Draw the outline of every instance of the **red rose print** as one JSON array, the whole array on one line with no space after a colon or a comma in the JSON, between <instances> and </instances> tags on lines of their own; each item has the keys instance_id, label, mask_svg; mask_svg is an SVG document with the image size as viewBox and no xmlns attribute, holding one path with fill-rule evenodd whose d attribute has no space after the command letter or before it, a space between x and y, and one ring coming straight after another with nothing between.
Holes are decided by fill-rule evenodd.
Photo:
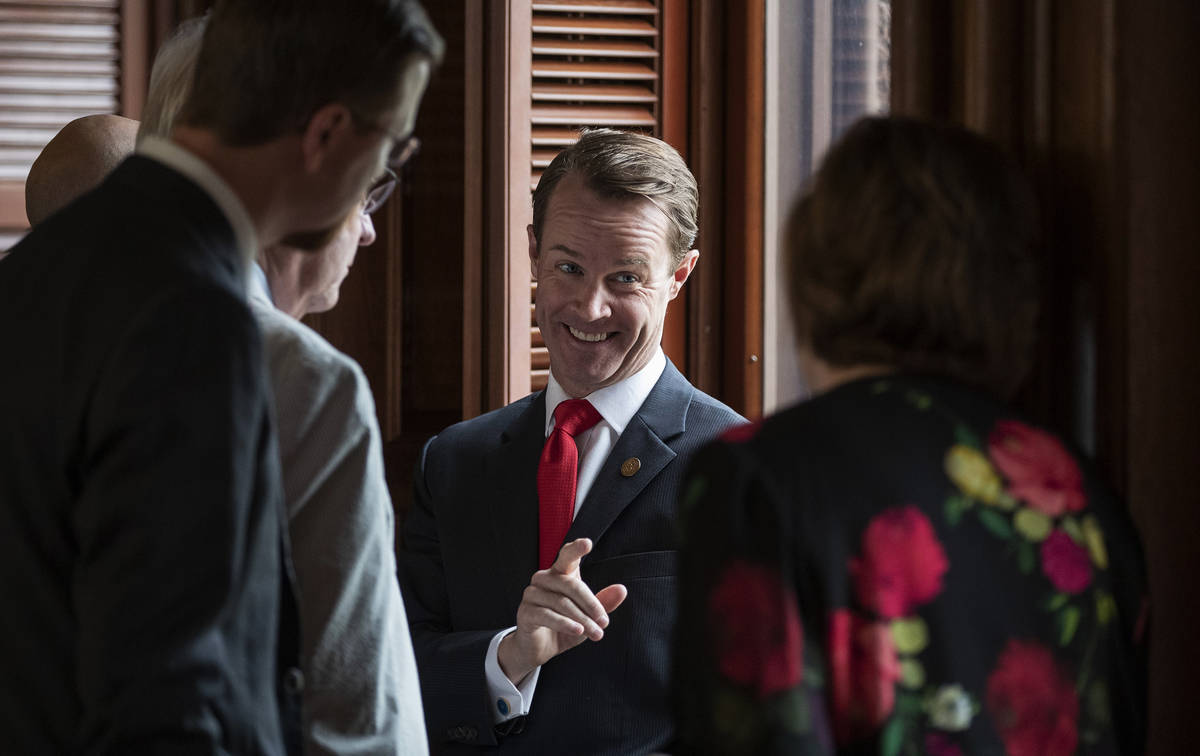
<instances>
[{"instance_id":1,"label":"red rose print","mask_svg":"<svg viewBox=\"0 0 1200 756\"><path fill-rule=\"evenodd\" d=\"M1076 722L1080 703L1072 682L1060 673L1058 666L1049 651L1036 643L1026 643L1010 640L987 682L986 701L987 708L1009 756L1071 756L1077 744Z\"/></svg>"},{"instance_id":2,"label":"red rose print","mask_svg":"<svg viewBox=\"0 0 1200 756\"><path fill-rule=\"evenodd\" d=\"M846 609L838 609L831 614L828 640L830 675L830 689L835 736L841 745L876 731L892 712L895 701L895 685L902 674L888 623L868 621Z\"/></svg>"},{"instance_id":3,"label":"red rose print","mask_svg":"<svg viewBox=\"0 0 1200 756\"><path fill-rule=\"evenodd\" d=\"M709 597L708 608L713 630L719 669L724 677L738 684L754 688L761 698L799 685L802 672L802 628L794 596L787 590L776 572L766 567L733 561L727 568Z\"/></svg>"},{"instance_id":4,"label":"red rose print","mask_svg":"<svg viewBox=\"0 0 1200 756\"><path fill-rule=\"evenodd\" d=\"M859 601L882 616L891 619L908 615L917 606L932 600L942 589L942 577L948 568L948 561L928 518L915 506L885 510L871 520L862 537L862 557L851 558L849 567Z\"/></svg>"},{"instance_id":5,"label":"red rose print","mask_svg":"<svg viewBox=\"0 0 1200 756\"><path fill-rule=\"evenodd\" d=\"M1082 510L1086 503L1080 470L1074 459L1057 438L1045 432L1016 421L999 421L991 432L988 442L990 455L995 465L1009 480L1009 492L1013 497L1025 501L1032 508L1052 517Z\"/></svg>"},{"instance_id":6,"label":"red rose print","mask_svg":"<svg viewBox=\"0 0 1200 756\"><path fill-rule=\"evenodd\" d=\"M1042 543L1040 548L1042 569L1056 589L1064 593L1076 594L1089 587L1092 577L1092 570L1088 552L1066 533L1056 528Z\"/></svg>"}]
</instances>

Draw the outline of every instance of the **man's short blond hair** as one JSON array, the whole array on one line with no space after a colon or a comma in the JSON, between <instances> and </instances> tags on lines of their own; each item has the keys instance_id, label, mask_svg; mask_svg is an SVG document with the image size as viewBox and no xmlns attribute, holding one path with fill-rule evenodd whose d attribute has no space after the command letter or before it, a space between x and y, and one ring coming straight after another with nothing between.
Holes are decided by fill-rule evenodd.
<instances>
[{"instance_id":1,"label":"man's short blond hair","mask_svg":"<svg viewBox=\"0 0 1200 756\"><path fill-rule=\"evenodd\" d=\"M698 231L699 191L695 178L678 152L666 142L643 134L607 129L591 129L582 131L578 140L558 154L543 173L533 194L533 234L539 242L552 195L559 182L568 174L577 175L590 190L607 199L647 198L668 217L673 235L669 239L672 269L678 266L694 244Z\"/></svg>"}]
</instances>

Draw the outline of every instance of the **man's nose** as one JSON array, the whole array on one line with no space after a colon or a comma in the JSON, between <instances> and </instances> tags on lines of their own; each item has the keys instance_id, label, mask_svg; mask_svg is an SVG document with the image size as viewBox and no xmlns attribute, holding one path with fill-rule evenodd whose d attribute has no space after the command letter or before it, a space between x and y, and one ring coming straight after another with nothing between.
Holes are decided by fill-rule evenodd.
<instances>
[{"instance_id":1,"label":"man's nose","mask_svg":"<svg viewBox=\"0 0 1200 756\"><path fill-rule=\"evenodd\" d=\"M580 316L587 321L596 321L608 318L611 314L611 308L608 293L601 279L593 283L588 283L584 285L579 293L578 307Z\"/></svg>"},{"instance_id":2,"label":"man's nose","mask_svg":"<svg viewBox=\"0 0 1200 756\"><path fill-rule=\"evenodd\" d=\"M360 213L361 219L361 225L360 236L358 242L359 246L367 246L373 243L376 239L376 233L371 216L366 213Z\"/></svg>"}]
</instances>

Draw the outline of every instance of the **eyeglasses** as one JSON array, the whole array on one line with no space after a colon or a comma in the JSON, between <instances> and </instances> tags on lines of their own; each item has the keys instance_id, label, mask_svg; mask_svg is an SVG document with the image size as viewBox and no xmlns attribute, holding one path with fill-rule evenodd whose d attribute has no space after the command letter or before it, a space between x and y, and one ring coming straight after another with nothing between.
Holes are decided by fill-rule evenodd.
<instances>
[{"instance_id":1,"label":"eyeglasses","mask_svg":"<svg viewBox=\"0 0 1200 756\"><path fill-rule=\"evenodd\" d=\"M421 141L415 135L410 135L404 138L391 137L395 140L393 146L388 155L386 163L389 169L394 171L400 169L414 156L420 151Z\"/></svg>"},{"instance_id":2,"label":"eyeglasses","mask_svg":"<svg viewBox=\"0 0 1200 756\"><path fill-rule=\"evenodd\" d=\"M384 127L364 118L352 110L351 114L353 119L359 124L369 129L384 133L391 139L393 143L386 160L386 166L393 171L397 171L420 150L420 141L415 135L399 136Z\"/></svg>"},{"instance_id":3,"label":"eyeglasses","mask_svg":"<svg viewBox=\"0 0 1200 756\"><path fill-rule=\"evenodd\" d=\"M362 212L366 214L371 214L380 208L390 196L396 187L398 180L396 173L390 169L385 169L384 175L373 184L367 191Z\"/></svg>"}]
</instances>

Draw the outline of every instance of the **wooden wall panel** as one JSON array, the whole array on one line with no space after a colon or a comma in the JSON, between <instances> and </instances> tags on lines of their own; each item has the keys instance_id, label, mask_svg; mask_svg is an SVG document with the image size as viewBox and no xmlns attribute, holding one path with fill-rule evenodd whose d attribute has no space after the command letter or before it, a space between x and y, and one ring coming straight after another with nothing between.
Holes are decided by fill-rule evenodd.
<instances>
[{"instance_id":1,"label":"wooden wall panel","mask_svg":"<svg viewBox=\"0 0 1200 756\"><path fill-rule=\"evenodd\" d=\"M1195 292L1200 276L1200 183L1197 178L1200 156L1195 124L1200 123L1200 105L1195 80L1200 58L1195 38L1200 28L1200 6L1186 0L1119 3L1113 25L1116 34L1117 96L1116 101L1123 158L1119 179L1126 198L1118 209L1127 233L1121 268L1111 276L1114 282L1125 276L1127 304L1123 326L1128 332L1127 350L1121 363L1127 383L1127 413L1122 448L1128 498L1144 534L1151 573L1152 611L1150 753L1164 755L1196 752L1195 713L1200 701L1195 679L1200 667L1200 647L1194 639L1200 623L1200 603L1196 600L1195 577L1200 571L1196 534L1200 532L1200 492L1194 476L1200 456L1200 299Z\"/></svg>"},{"instance_id":2,"label":"wooden wall panel","mask_svg":"<svg viewBox=\"0 0 1200 756\"><path fill-rule=\"evenodd\" d=\"M1151 593L1150 754L1175 754L1193 751L1192 713L1200 699L1193 682L1200 655L1192 636L1200 618L1192 587L1200 562L1194 539L1200 528L1200 498L1192 474L1200 451L1200 359L1200 300L1194 292L1200 266L1195 250L1200 233L1200 186L1191 167L1200 165L1200 142L1194 137L1200 111L1194 80L1200 57L1194 36L1200 27L1200 5L1184 0L973 0L952 4L938 0L893 0L893 107L900 112L961 122L999 139L1023 160L1042 191L1047 247L1038 362L1021 402L1038 417L1067 432L1091 453L1127 501L1146 547Z\"/></svg>"}]
</instances>

